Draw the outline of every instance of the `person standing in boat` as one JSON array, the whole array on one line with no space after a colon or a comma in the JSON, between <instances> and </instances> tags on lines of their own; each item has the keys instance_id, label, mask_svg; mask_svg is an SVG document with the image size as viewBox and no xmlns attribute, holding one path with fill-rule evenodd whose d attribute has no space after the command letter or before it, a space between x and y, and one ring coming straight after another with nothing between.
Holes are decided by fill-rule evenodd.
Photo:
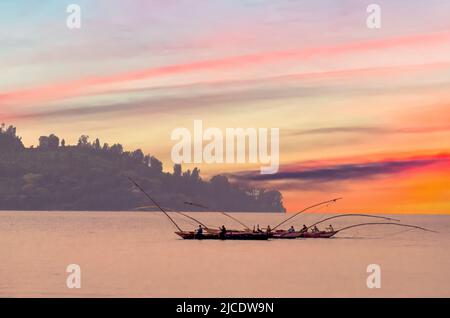
<instances>
[{"instance_id":1,"label":"person standing in boat","mask_svg":"<svg viewBox=\"0 0 450 318\"><path fill-rule=\"evenodd\" d=\"M292 225L288 230L289 233L294 233L295 231L295 229Z\"/></svg>"},{"instance_id":2,"label":"person standing in boat","mask_svg":"<svg viewBox=\"0 0 450 318\"><path fill-rule=\"evenodd\" d=\"M196 230L196 234L195 232L197 238L202 238L203 233L203 229L201 225L199 225L198 229Z\"/></svg>"},{"instance_id":3,"label":"person standing in boat","mask_svg":"<svg viewBox=\"0 0 450 318\"><path fill-rule=\"evenodd\" d=\"M221 239L225 239L225 236L227 231L224 225L222 225L222 227L220 229L220 234L219 234Z\"/></svg>"}]
</instances>

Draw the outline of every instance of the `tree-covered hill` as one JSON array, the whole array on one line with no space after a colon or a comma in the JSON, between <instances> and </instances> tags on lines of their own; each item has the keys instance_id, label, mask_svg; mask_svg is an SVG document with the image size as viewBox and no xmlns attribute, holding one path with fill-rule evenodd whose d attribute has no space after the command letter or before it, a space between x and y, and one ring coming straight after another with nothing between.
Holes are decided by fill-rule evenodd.
<instances>
[{"instance_id":1,"label":"tree-covered hill","mask_svg":"<svg viewBox=\"0 0 450 318\"><path fill-rule=\"evenodd\" d=\"M175 165L172 173L163 172L162 163L154 157L145 154L139 149L132 152L126 152L120 144L109 145L105 143L101 145L98 139L91 143L88 136L81 136L77 145L71 147L54 135L39 137L39 147L25 148L17 135L15 127L0 127L0 210L92 210L103 211L129 210L149 205L147 199L132 186L127 176L134 178L164 206L174 209L186 209L185 201L202 203L212 210L223 211L284 211L281 193L277 191L266 191L262 189L251 189L239 187L230 183L226 176L215 176L207 181L203 181L197 168L183 173L180 165ZM188 209L195 210L191 205Z\"/></svg>"}]
</instances>

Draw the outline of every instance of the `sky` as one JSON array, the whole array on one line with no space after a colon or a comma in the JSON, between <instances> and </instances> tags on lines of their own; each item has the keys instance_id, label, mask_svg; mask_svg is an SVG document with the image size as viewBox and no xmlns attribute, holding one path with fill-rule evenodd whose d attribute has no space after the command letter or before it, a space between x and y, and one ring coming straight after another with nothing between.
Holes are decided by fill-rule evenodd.
<instances>
[{"instance_id":1,"label":"sky","mask_svg":"<svg viewBox=\"0 0 450 318\"><path fill-rule=\"evenodd\" d=\"M374 1L353 0L331 1L207 0L122 1L116 0L77 1L45 0L0 1L0 121L16 126L26 146L36 145L39 136L54 133L74 145L82 133L109 143L121 142L127 150L140 148L162 160L166 171L171 171L173 164L170 154L174 143L170 138L172 131L179 127L193 128L193 120L202 120L205 127L230 128L280 128L280 168L277 174L261 175L257 164L198 164L205 179L225 172L233 182L281 190L285 205L291 213L313 203L337 197L344 197L333 209L342 212L411 213L450 214L450 1L376 1L381 9L381 29L367 28L367 6ZM68 4L78 4L81 8L81 29L69 29L66 25Z\"/></svg>"}]
</instances>

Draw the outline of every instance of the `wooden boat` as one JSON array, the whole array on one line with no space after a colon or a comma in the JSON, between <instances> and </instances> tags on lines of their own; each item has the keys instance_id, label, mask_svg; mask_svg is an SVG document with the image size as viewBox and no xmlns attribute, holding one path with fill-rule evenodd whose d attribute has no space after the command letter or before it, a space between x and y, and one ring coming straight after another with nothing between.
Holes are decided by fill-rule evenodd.
<instances>
[{"instance_id":1,"label":"wooden boat","mask_svg":"<svg viewBox=\"0 0 450 318\"><path fill-rule=\"evenodd\" d=\"M279 239L295 239L301 237L301 233L297 231L295 232L291 232L284 230L278 230L274 232L271 232L269 235L270 238Z\"/></svg>"},{"instance_id":2,"label":"wooden boat","mask_svg":"<svg viewBox=\"0 0 450 318\"><path fill-rule=\"evenodd\" d=\"M206 231L199 235L193 231L177 231L175 233L184 239L191 240L197 239L198 240L267 240L270 236L266 233L256 233L244 231L227 231L223 237L220 234L220 232L214 232Z\"/></svg>"},{"instance_id":3,"label":"wooden boat","mask_svg":"<svg viewBox=\"0 0 450 318\"><path fill-rule=\"evenodd\" d=\"M335 202L341 198L325 201L308 207L298 212L277 225L273 229L268 232L256 232L252 231L245 224L224 212L222 213L244 226L245 230L227 230L224 235L218 229L211 229L196 219L181 212L176 212L196 222L204 228L204 232L199 235L193 231L183 231L180 227L168 213L165 209L160 206L142 187L129 177L128 178L135 187L142 191L147 197L171 222L177 229L175 233L184 239L192 240L196 239L201 240L205 239L214 240L266 240L269 238L286 239L305 238L330 238L342 231L357 227L379 225L389 225L400 226L419 229L431 232L436 232L419 226L398 223L376 222L362 223L345 227L337 230L325 231L316 231L310 232L306 230L316 225L335 218L353 216L361 216L385 219L391 221L398 221L398 220L385 217L361 214L355 214L339 215L330 217L315 223L303 231L297 231L275 230L280 226L300 214L314 207Z\"/></svg>"},{"instance_id":4,"label":"wooden boat","mask_svg":"<svg viewBox=\"0 0 450 318\"><path fill-rule=\"evenodd\" d=\"M279 239L286 239L307 238L329 238L333 236L337 233L337 231L327 232L329 231L311 232L305 232L299 231L291 232L283 230L279 230L270 234L270 238Z\"/></svg>"},{"instance_id":5,"label":"wooden boat","mask_svg":"<svg viewBox=\"0 0 450 318\"><path fill-rule=\"evenodd\" d=\"M339 231L321 231L317 232L304 232L300 234L300 237L303 238L330 238L334 236Z\"/></svg>"}]
</instances>

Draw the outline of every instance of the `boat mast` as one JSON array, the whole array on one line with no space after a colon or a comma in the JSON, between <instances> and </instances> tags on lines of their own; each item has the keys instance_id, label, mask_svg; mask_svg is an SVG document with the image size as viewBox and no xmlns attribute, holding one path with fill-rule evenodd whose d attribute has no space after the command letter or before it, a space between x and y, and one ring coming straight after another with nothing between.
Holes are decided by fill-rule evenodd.
<instances>
[{"instance_id":1,"label":"boat mast","mask_svg":"<svg viewBox=\"0 0 450 318\"><path fill-rule=\"evenodd\" d=\"M343 198L337 198L335 199L334 199L322 202L319 203L308 207L298 212L292 216L286 219L274 227L272 230L274 230L283 224L299 215L300 214L308 210L318 206L330 203L333 203Z\"/></svg>"},{"instance_id":2,"label":"boat mast","mask_svg":"<svg viewBox=\"0 0 450 318\"><path fill-rule=\"evenodd\" d=\"M182 231L182 230L178 225L169 215L151 196L138 184L133 180L129 177L127 177L137 188L147 196L147 198L151 200L151 202L161 210L175 226L181 233Z\"/></svg>"}]
</instances>

